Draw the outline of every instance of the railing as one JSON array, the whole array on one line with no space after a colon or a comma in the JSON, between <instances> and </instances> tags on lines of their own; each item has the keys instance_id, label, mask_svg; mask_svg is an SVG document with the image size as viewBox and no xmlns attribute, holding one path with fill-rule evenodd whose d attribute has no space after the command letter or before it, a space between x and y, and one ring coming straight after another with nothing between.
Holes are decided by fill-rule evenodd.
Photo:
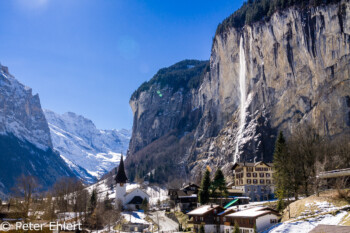
<instances>
[{"instance_id":1,"label":"railing","mask_svg":"<svg viewBox=\"0 0 350 233\"><path fill-rule=\"evenodd\" d=\"M331 171L320 172L318 176L316 177L321 179L330 178L334 178L339 177L350 176L350 168L346 168L346 169L333 170Z\"/></svg>"}]
</instances>

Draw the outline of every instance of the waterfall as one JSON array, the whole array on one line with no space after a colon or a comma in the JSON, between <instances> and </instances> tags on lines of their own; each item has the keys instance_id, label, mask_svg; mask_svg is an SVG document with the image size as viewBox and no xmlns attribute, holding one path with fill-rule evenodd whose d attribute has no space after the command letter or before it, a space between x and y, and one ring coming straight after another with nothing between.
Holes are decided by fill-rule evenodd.
<instances>
[{"instance_id":1,"label":"waterfall","mask_svg":"<svg viewBox=\"0 0 350 233\"><path fill-rule=\"evenodd\" d=\"M243 132L245 123L246 112L245 108L246 98L246 64L245 53L243 43L243 36L241 36L240 41L239 55L240 65L239 79L240 93L240 119L239 128L237 136L236 149L234 158L234 162L238 162L236 161L238 160L240 155L239 150L239 143L243 136Z\"/></svg>"}]
</instances>

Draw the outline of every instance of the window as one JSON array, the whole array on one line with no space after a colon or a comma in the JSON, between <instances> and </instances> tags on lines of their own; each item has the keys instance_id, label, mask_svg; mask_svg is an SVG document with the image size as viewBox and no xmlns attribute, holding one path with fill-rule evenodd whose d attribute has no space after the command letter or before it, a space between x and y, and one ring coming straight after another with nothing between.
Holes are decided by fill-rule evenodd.
<instances>
[{"instance_id":1,"label":"window","mask_svg":"<svg viewBox=\"0 0 350 233\"><path fill-rule=\"evenodd\" d=\"M258 183L257 179L253 179L253 184L257 184Z\"/></svg>"},{"instance_id":2,"label":"window","mask_svg":"<svg viewBox=\"0 0 350 233\"><path fill-rule=\"evenodd\" d=\"M247 191L250 192L250 188L248 188Z\"/></svg>"},{"instance_id":3,"label":"window","mask_svg":"<svg viewBox=\"0 0 350 233\"><path fill-rule=\"evenodd\" d=\"M271 181L270 180L266 180L266 184L271 184Z\"/></svg>"},{"instance_id":4,"label":"window","mask_svg":"<svg viewBox=\"0 0 350 233\"><path fill-rule=\"evenodd\" d=\"M202 217L200 217L200 221L203 221L205 219Z\"/></svg>"},{"instance_id":5,"label":"window","mask_svg":"<svg viewBox=\"0 0 350 233\"><path fill-rule=\"evenodd\" d=\"M217 212L217 210L215 208L213 212L214 212L215 215Z\"/></svg>"},{"instance_id":6,"label":"window","mask_svg":"<svg viewBox=\"0 0 350 233\"><path fill-rule=\"evenodd\" d=\"M253 167L247 167L247 172L253 172Z\"/></svg>"},{"instance_id":7,"label":"window","mask_svg":"<svg viewBox=\"0 0 350 233\"><path fill-rule=\"evenodd\" d=\"M250 184L251 184L251 179L247 179L247 183Z\"/></svg>"},{"instance_id":8,"label":"window","mask_svg":"<svg viewBox=\"0 0 350 233\"><path fill-rule=\"evenodd\" d=\"M253 177L257 177L257 173L253 173Z\"/></svg>"},{"instance_id":9,"label":"window","mask_svg":"<svg viewBox=\"0 0 350 233\"><path fill-rule=\"evenodd\" d=\"M260 184L264 184L265 183L263 179L260 179Z\"/></svg>"},{"instance_id":10,"label":"window","mask_svg":"<svg viewBox=\"0 0 350 233\"><path fill-rule=\"evenodd\" d=\"M247 177L251 177L251 173L247 173Z\"/></svg>"},{"instance_id":11,"label":"window","mask_svg":"<svg viewBox=\"0 0 350 233\"><path fill-rule=\"evenodd\" d=\"M270 177L270 173L266 173L266 177Z\"/></svg>"},{"instance_id":12,"label":"window","mask_svg":"<svg viewBox=\"0 0 350 233\"><path fill-rule=\"evenodd\" d=\"M264 173L259 173L260 178L261 177L264 177Z\"/></svg>"},{"instance_id":13,"label":"window","mask_svg":"<svg viewBox=\"0 0 350 233\"><path fill-rule=\"evenodd\" d=\"M277 223L277 219L270 219L270 223Z\"/></svg>"},{"instance_id":14,"label":"window","mask_svg":"<svg viewBox=\"0 0 350 233\"><path fill-rule=\"evenodd\" d=\"M226 221L226 217L223 217L223 221L225 222Z\"/></svg>"}]
</instances>

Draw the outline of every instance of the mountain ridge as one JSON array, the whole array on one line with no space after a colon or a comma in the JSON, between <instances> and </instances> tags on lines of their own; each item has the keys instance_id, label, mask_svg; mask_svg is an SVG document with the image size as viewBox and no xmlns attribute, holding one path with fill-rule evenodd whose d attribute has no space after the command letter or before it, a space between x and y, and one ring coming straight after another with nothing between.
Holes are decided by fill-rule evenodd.
<instances>
[{"instance_id":1,"label":"mountain ridge","mask_svg":"<svg viewBox=\"0 0 350 233\"><path fill-rule=\"evenodd\" d=\"M50 110L45 109L44 113L49 124L54 148L59 151L62 158L78 177L88 183L92 183L98 180L103 175L118 165L119 160L122 153L126 154L128 147L130 135L129 131L125 129L119 130L103 130L97 129L95 125L91 120L72 112L68 112L63 114L58 114Z\"/></svg>"}]
</instances>

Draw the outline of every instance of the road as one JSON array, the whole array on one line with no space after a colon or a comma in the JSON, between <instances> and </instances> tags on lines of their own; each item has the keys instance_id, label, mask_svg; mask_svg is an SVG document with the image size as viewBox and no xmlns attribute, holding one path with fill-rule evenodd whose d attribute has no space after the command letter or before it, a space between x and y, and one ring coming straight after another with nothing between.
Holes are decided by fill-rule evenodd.
<instances>
[{"instance_id":1,"label":"road","mask_svg":"<svg viewBox=\"0 0 350 233\"><path fill-rule=\"evenodd\" d=\"M159 225L159 232L177 232L179 227L178 223L169 218L165 216L165 211L157 211L149 214L150 218L158 225Z\"/></svg>"}]
</instances>

